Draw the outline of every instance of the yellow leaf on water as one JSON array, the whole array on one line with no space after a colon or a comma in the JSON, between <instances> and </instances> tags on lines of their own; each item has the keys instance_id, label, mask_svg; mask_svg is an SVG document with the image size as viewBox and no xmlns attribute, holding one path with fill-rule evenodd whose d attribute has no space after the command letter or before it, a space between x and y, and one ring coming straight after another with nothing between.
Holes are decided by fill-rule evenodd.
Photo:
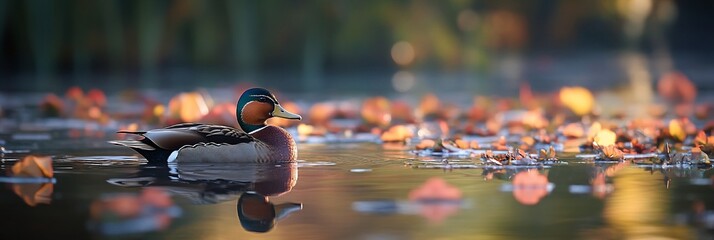
<instances>
[{"instance_id":1,"label":"yellow leaf on water","mask_svg":"<svg viewBox=\"0 0 714 240\"><path fill-rule=\"evenodd\" d=\"M678 120L674 119L669 122L669 124L668 129L671 136L675 138L680 141L684 140L687 134L686 133L683 124Z\"/></svg>"},{"instance_id":2,"label":"yellow leaf on water","mask_svg":"<svg viewBox=\"0 0 714 240\"><path fill-rule=\"evenodd\" d=\"M598 145L605 146L614 145L616 141L616 134L612 131L608 129L602 129L595 135L594 140Z\"/></svg>"},{"instance_id":3,"label":"yellow leaf on water","mask_svg":"<svg viewBox=\"0 0 714 240\"><path fill-rule=\"evenodd\" d=\"M565 87L561 88L559 93L560 101L574 113L577 115L581 116L589 114L592 110L594 105L594 98L591 92L587 89L583 87L575 86L577 87Z\"/></svg>"}]
</instances>

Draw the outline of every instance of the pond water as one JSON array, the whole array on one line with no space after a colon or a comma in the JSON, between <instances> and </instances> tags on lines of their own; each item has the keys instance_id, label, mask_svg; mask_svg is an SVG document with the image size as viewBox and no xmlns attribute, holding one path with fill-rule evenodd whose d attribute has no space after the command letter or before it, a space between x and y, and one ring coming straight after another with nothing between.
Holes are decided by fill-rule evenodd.
<instances>
[{"instance_id":1,"label":"pond water","mask_svg":"<svg viewBox=\"0 0 714 240\"><path fill-rule=\"evenodd\" d=\"M299 144L299 161L294 164L250 165L213 164L193 165L149 166L130 150L106 143L113 137L62 138L64 132L5 136L6 148L17 150L5 154L0 168L5 172L28 152L16 151L25 149L34 154L53 156L54 180L48 183L4 183L0 191L0 239L87 239L358 239L605 239L638 238L708 239L714 236L714 189L710 178L711 170L691 168L655 169L631 164L597 164L568 155L559 156L565 163L543 168L496 169L468 168L474 160L424 157L411 154L406 146L371 143Z\"/></svg>"}]
</instances>

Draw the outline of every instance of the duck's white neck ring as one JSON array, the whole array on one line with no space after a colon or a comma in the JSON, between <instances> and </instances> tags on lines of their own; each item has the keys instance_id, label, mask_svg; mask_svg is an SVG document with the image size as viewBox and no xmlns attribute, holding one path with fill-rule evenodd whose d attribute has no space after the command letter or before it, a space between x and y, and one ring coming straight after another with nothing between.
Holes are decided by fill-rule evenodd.
<instances>
[{"instance_id":1,"label":"duck's white neck ring","mask_svg":"<svg viewBox=\"0 0 714 240\"><path fill-rule=\"evenodd\" d=\"M266 126L261 127L250 132L247 134L251 134L251 135L266 128L267 126L268 128L267 124Z\"/></svg>"}]
</instances>

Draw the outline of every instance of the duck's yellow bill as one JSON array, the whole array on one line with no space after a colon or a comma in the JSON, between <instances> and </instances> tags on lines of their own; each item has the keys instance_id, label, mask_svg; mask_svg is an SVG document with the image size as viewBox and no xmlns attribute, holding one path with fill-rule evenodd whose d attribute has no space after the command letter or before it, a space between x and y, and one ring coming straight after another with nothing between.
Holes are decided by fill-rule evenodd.
<instances>
[{"instance_id":1,"label":"duck's yellow bill","mask_svg":"<svg viewBox=\"0 0 714 240\"><path fill-rule=\"evenodd\" d=\"M301 120L302 118L300 115L292 113L284 109L281 105L277 104L276 103L274 109L272 112L272 116L275 117L279 117L289 119Z\"/></svg>"}]
</instances>

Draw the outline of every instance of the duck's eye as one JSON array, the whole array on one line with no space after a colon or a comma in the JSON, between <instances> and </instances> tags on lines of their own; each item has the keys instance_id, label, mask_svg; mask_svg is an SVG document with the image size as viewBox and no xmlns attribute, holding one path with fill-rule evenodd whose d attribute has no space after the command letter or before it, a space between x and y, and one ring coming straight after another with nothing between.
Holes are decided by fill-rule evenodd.
<instances>
[{"instance_id":1,"label":"duck's eye","mask_svg":"<svg viewBox=\"0 0 714 240\"><path fill-rule=\"evenodd\" d=\"M259 100L257 101L262 102L270 102L270 100L266 97L261 97L257 99Z\"/></svg>"}]
</instances>

